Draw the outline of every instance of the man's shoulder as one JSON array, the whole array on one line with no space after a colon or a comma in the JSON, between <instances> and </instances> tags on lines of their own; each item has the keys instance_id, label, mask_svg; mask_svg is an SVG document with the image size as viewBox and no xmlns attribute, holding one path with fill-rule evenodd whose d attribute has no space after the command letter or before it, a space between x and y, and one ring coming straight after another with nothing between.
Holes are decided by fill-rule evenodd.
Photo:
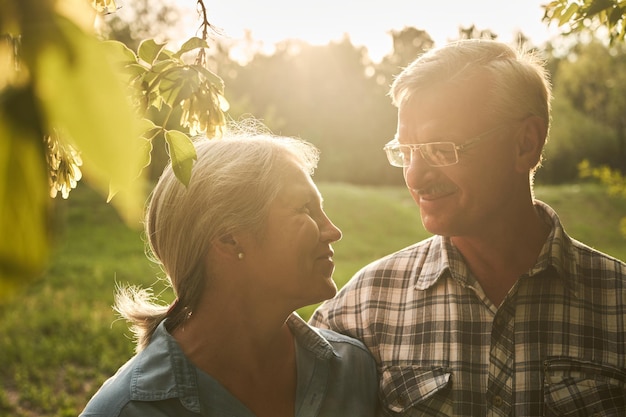
<instances>
[{"instance_id":1,"label":"man's shoulder","mask_svg":"<svg viewBox=\"0 0 626 417\"><path fill-rule=\"evenodd\" d=\"M570 256L574 258L579 269L579 274L596 276L600 275L608 277L615 277L626 281L626 262L574 239L570 239L572 243Z\"/></svg>"},{"instance_id":2,"label":"man's shoulder","mask_svg":"<svg viewBox=\"0 0 626 417\"><path fill-rule=\"evenodd\" d=\"M626 291L626 266L625 262L573 238L563 232L561 242L554 243L551 263L557 273L574 292L575 299L593 306L600 311L604 311L611 306L619 306L626 307L624 295Z\"/></svg>"},{"instance_id":3,"label":"man's shoulder","mask_svg":"<svg viewBox=\"0 0 626 417\"><path fill-rule=\"evenodd\" d=\"M361 269L362 271L391 268L399 264L406 265L406 261L413 261L418 260L441 250L441 237L435 235L391 253L375 260L365 266Z\"/></svg>"},{"instance_id":4,"label":"man's shoulder","mask_svg":"<svg viewBox=\"0 0 626 417\"><path fill-rule=\"evenodd\" d=\"M548 242L550 246L544 254L547 261L557 268L558 272L567 277L587 283L598 282L597 278L603 278L617 282L626 280L626 263L622 260L616 258L570 236L564 229L556 212L548 205L536 199L535 204L540 210L544 221L552 225L552 232Z\"/></svg>"}]
</instances>

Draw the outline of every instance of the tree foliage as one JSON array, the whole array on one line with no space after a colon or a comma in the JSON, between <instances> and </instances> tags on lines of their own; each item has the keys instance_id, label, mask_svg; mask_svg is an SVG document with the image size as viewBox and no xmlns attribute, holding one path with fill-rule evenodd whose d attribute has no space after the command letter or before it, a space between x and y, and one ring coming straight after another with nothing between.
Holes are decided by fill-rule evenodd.
<instances>
[{"instance_id":1,"label":"tree foliage","mask_svg":"<svg viewBox=\"0 0 626 417\"><path fill-rule=\"evenodd\" d=\"M169 51L162 45L150 40L143 41L136 53L119 42L99 40L92 29L98 13L111 13L117 8L114 0L0 0L0 173L0 229L4 238L0 243L0 302L31 280L39 276L44 269L54 241L53 214L53 197L60 193L65 199L81 177L108 199L129 224L139 225L146 193L142 172L149 162L153 139L161 133L165 137L178 179L187 182L195 152L188 136L199 133L213 136L224 122L223 82L219 77L204 67L207 32L210 27L202 0L197 0L202 14L203 38L191 38L177 51ZM149 108L183 109L180 129L168 129L150 119ZM183 55L197 50L196 60L191 63L185 61Z\"/></svg>"},{"instance_id":2,"label":"tree foliage","mask_svg":"<svg viewBox=\"0 0 626 417\"><path fill-rule=\"evenodd\" d=\"M377 82L382 85L387 86L391 84L393 77L417 57L433 47L434 42L429 34L423 30L411 27L405 27L401 30L391 30L390 34L392 38L393 46L392 52L384 56L380 63L376 66L377 78Z\"/></svg>"},{"instance_id":3,"label":"tree foliage","mask_svg":"<svg viewBox=\"0 0 626 417\"><path fill-rule=\"evenodd\" d=\"M163 142L180 180L186 183L195 156L190 137L199 132L210 137L219 134L227 106L221 74L229 87L230 115L235 118L248 113L263 119L276 133L303 137L319 146L323 154L318 173L319 179L368 184L402 183L401 173L387 165L381 148L395 130L395 112L386 94L393 75L434 43L425 30L410 28L392 32L393 50L378 64L370 61L364 48L355 47L348 38L320 47L292 41L280 45L272 55L252 54L246 66L228 58L228 48L219 43L207 56L209 25L202 0L198 0L202 34L187 41L177 50L170 50L164 43L151 39L127 40L128 46L116 41L102 41L92 30L97 13L112 13L118 8L113 0L0 0L0 203L0 226L4 236L13 236L0 242L0 301L43 270L53 241L53 194L66 198L81 179L106 196L128 222L137 222L144 201L143 168L154 160L154 144ZM614 132L623 141L624 85L623 52L616 41L624 40L624 1L608 0L559 1L546 4L545 21L570 26L570 33L605 25L614 45L604 51L573 51L578 59L553 65L555 79L570 102L555 107L575 117L574 113L586 114L580 131L562 125L560 131L576 136L566 147L572 154L558 153L559 163L568 170L580 151L579 136L593 130L596 122L607 128L593 139L608 144L594 147L598 158L589 158L591 164L601 161ZM459 28L459 37L497 37L495 33L472 26Z\"/></svg>"},{"instance_id":4,"label":"tree foliage","mask_svg":"<svg viewBox=\"0 0 626 417\"><path fill-rule=\"evenodd\" d=\"M552 104L553 120L551 124L549 139L545 147L543 165L536 175L536 184L555 184L575 182L579 180L578 164L585 159L592 165L604 164L614 166L618 163L618 140L614 130L605 124L600 122L576 107L562 90L560 82L556 82L554 90L554 100Z\"/></svg>"},{"instance_id":5,"label":"tree foliage","mask_svg":"<svg viewBox=\"0 0 626 417\"><path fill-rule=\"evenodd\" d=\"M609 47L596 40L590 42L578 44L566 60L559 65L559 76L558 81L559 93L567 97L576 109L613 130L617 136L618 145L615 151L615 159L612 166L626 173L626 93L626 45L619 44Z\"/></svg>"},{"instance_id":6,"label":"tree foliage","mask_svg":"<svg viewBox=\"0 0 626 417\"><path fill-rule=\"evenodd\" d=\"M624 92L626 87L626 57L624 43L626 36L626 0L554 0L544 6L545 12L544 21L548 22L557 21L559 26L570 26L570 32L565 34L576 34L588 30L595 34L598 28L605 28L608 32L609 44L614 46L603 53L596 42L586 46L585 59L575 68L586 74L581 74L569 79L569 93L575 105L587 112L590 112L600 120L615 128L619 141L619 167L614 170L605 164L593 169L588 160L583 161L579 167L581 177L594 177L607 186L611 194L626 196L626 184L623 180L623 175L626 170L626 100ZM626 216L621 221L621 231L626 237Z\"/></svg>"},{"instance_id":7,"label":"tree foliage","mask_svg":"<svg viewBox=\"0 0 626 417\"><path fill-rule=\"evenodd\" d=\"M545 10L544 20L548 22L556 22L560 27L569 26L570 33L575 33L590 29L593 31L599 27L603 27L607 29L610 42L613 43L617 41L623 42L626 35L626 24L625 20L626 12L626 1L622 0L554 0L543 6Z\"/></svg>"},{"instance_id":8,"label":"tree foliage","mask_svg":"<svg viewBox=\"0 0 626 417\"><path fill-rule=\"evenodd\" d=\"M227 96L231 107L230 115L234 120L251 113L262 120L273 131L284 135L301 137L315 144L321 151L322 155L316 174L317 179L366 184L390 183L395 178L401 181L401 174L389 166L382 151L382 146L395 132L396 112L386 94L389 86L377 83L376 73L368 73L373 67L364 48L355 47L347 37L325 46L313 46L300 41L288 41L278 46L272 56L257 52L246 65L221 62L216 63L229 88Z\"/></svg>"}]
</instances>

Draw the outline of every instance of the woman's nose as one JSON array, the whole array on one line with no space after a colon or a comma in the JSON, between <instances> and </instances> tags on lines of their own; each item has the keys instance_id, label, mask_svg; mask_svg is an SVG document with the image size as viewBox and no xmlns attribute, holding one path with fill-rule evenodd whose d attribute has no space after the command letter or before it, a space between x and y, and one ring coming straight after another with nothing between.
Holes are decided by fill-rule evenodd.
<instances>
[{"instance_id":1,"label":"woman's nose","mask_svg":"<svg viewBox=\"0 0 626 417\"><path fill-rule=\"evenodd\" d=\"M322 241L334 242L339 241L342 237L342 233L340 229L330 220L326 214L324 214L324 221L321 232L321 237Z\"/></svg>"}]
</instances>

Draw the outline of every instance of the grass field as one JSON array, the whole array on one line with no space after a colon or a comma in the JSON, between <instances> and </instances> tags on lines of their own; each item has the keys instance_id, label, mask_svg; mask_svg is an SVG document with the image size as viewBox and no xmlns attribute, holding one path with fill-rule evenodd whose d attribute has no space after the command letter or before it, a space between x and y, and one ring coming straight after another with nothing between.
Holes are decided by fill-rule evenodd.
<instances>
[{"instance_id":1,"label":"grass field","mask_svg":"<svg viewBox=\"0 0 626 417\"><path fill-rule=\"evenodd\" d=\"M111 207L84 186L72 192L70 201L61 201L59 205L60 234L56 254L45 277L0 309L0 416L76 416L100 384L132 355L134 347L125 323L117 320L111 308L116 283L130 283L147 286L154 284L166 303L172 299L171 293L162 282L160 272L146 260L141 232L125 226ZM417 209L404 187L360 187L342 184L320 184L328 214L344 233L343 239L335 245L336 281L340 287L362 266L375 259L428 236L421 226ZM626 200L609 199L600 186L587 184L537 188L537 197L555 207L571 236L620 259L626 259L626 240L618 231L619 218L626 215ZM306 318L311 314L313 306L299 311Z\"/></svg>"}]
</instances>

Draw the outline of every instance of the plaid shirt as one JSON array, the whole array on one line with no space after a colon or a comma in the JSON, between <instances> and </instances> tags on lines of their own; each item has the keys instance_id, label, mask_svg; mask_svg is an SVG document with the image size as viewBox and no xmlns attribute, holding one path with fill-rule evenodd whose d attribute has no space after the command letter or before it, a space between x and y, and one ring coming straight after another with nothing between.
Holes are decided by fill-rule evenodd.
<instances>
[{"instance_id":1,"label":"plaid shirt","mask_svg":"<svg viewBox=\"0 0 626 417\"><path fill-rule=\"evenodd\" d=\"M362 340L376 359L381 377L379 388L385 414L408 416L626 416L626 264L572 239L565 233L555 212L544 203L536 201L544 220L552 225L552 230L534 267L518 279L499 308L490 302L455 247L446 238L435 236L380 259L365 267L332 299L323 304L311 317L311 325L330 328Z\"/></svg>"}]
</instances>

